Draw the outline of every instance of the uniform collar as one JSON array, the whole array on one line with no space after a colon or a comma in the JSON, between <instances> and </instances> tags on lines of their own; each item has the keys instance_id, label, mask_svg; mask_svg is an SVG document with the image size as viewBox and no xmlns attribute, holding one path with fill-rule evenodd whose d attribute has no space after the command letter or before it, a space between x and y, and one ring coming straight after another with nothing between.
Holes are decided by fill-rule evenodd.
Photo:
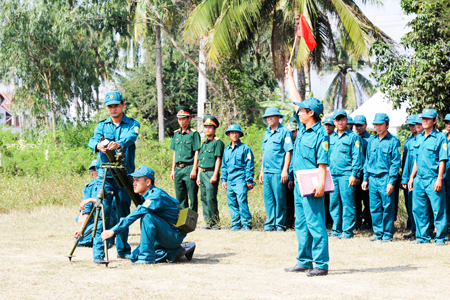
<instances>
[{"instance_id":1,"label":"uniform collar","mask_svg":"<svg viewBox=\"0 0 450 300\"><path fill-rule=\"evenodd\" d=\"M278 129L282 127L281 123L280 122L276 128L275 127L274 133L277 132ZM271 133L271 128L269 125L266 130L267 132Z\"/></svg>"},{"instance_id":2,"label":"uniform collar","mask_svg":"<svg viewBox=\"0 0 450 300\"><path fill-rule=\"evenodd\" d=\"M152 186L143 196L144 199L148 199L147 198L153 191L155 186L153 184Z\"/></svg>"},{"instance_id":3,"label":"uniform collar","mask_svg":"<svg viewBox=\"0 0 450 300\"><path fill-rule=\"evenodd\" d=\"M384 137L382 140L386 139L390 140L388 139L391 139L392 135L389 131L388 132ZM379 136L380 135L376 134L376 137L379 141Z\"/></svg>"},{"instance_id":4,"label":"uniform collar","mask_svg":"<svg viewBox=\"0 0 450 300\"><path fill-rule=\"evenodd\" d=\"M345 135L347 135L351 134L352 131L350 129L346 128L345 132L343 133L341 137ZM338 131L336 131L332 134L335 135L339 137L339 135Z\"/></svg>"},{"instance_id":5,"label":"uniform collar","mask_svg":"<svg viewBox=\"0 0 450 300\"><path fill-rule=\"evenodd\" d=\"M321 123L319 122L317 122L317 123L307 129L306 128L304 124L303 125L303 131L309 131L307 130L317 131L321 128L323 128Z\"/></svg>"},{"instance_id":6,"label":"uniform collar","mask_svg":"<svg viewBox=\"0 0 450 300\"><path fill-rule=\"evenodd\" d=\"M436 128L434 128L427 137L431 136L436 137L439 132L438 132ZM425 137L425 130L422 131L422 132Z\"/></svg>"},{"instance_id":7,"label":"uniform collar","mask_svg":"<svg viewBox=\"0 0 450 300\"><path fill-rule=\"evenodd\" d=\"M213 141L215 137L215 134L211 139L207 138L205 139L204 143L208 143Z\"/></svg>"},{"instance_id":8,"label":"uniform collar","mask_svg":"<svg viewBox=\"0 0 450 300\"><path fill-rule=\"evenodd\" d=\"M191 128L190 125L189 125L186 130L187 131L183 131L181 127L180 129L180 133L183 134L189 134L191 132Z\"/></svg>"},{"instance_id":9,"label":"uniform collar","mask_svg":"<svg viewBox=\"0 0 450 300\"><path fill-rule=\"evenodd\" d=\"M362 137L366 138L372 136L366 131L365 131L362 136Z\"/></svg>"},{"instance_id":10,"label":"uniform collar","mask_svg":"<svg viewBox=\"0 0 450 300\"><path fill-rule=\"evenodd\" d=\"M125 123L126 124L130 123L130 118L126 116L125 112L123 115L122 121L121 119L121 123ZM107 118L105 122L108 123L113 123L112 120L111 116Z\"/></svg>"},{"instance_id":11,"label":"uniform collar","mask_svg":"<svg viewBox=\"0 0 450 300\"><path fill-rule=\"evenodd\" d=\"M236 144L235 149L241 145L242 143L240 139L239 139L237 143ZM230 147L228 148L234 149L232 148L232 144L230 141L230 144L226 147Z\"/></svg>"}]
</instances>

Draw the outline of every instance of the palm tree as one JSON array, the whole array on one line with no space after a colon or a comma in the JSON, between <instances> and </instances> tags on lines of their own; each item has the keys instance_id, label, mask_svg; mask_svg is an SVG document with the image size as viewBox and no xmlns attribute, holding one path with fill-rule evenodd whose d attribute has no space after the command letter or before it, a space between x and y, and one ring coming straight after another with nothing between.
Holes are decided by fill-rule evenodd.
<instances>
[{"instance_id":1,"label":"palm tree","mask_svg":"<svg viewBox=\"0 0 450 300\"><path fill-rule=\"evenodd\" d=\"M286 60L284 55L289 51L293 41L300 14L305 15L315 36L317 46L311 54L302 39L298 46L296 63L298 68L301 68L305 77L305 86L310 87L308 75L312 63L320 72L327 50L334 54L335 50L330 18L337 20L337 28L340 35L348 37L347 42L356 57L368 57L370 46L375 39L382 39L386 42L392 43L391 39L370 22L353 0L204 0L193 11L186 22L185 37L186 42L196 43L200 38L206 38L205 52L208 62L219 64L223 59L237 54L240 49L252 43L252 39L256 32L265 26L272 26L272 54L274 62L274 71L277 78L281 79ZM363 3L381 4L380 0L362 0Z\"/></svg>"},{"instance_id":2,"label":"palm tree","mask_svg":"<svg viewBox=\"0 0 450 300\"><path fill-rule=\"evenodd\" d=\"M353 110L361 105L365 95L368 96L372 96L375 92L375 88L371 81L358 71L371 66L367 59L358 58L346 49L345 48L346 41L341 37L336 47L337 53L336 58L330 57L327 64L323 68L322 73L331 73L336 74L327 91L324 100L324 105L326 110L329 111L340 108L345 108L352 111Z\"/></svg>"}]
</instances>

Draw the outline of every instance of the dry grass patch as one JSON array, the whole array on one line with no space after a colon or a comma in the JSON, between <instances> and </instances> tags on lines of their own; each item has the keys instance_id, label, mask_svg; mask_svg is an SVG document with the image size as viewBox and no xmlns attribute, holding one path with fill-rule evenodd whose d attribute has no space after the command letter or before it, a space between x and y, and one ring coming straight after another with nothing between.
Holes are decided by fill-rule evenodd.
<instances>
[{"instance_id":1,"label":"dry grass patch","mask_svg":"<svg viewBox=\"0 0 450 300\"><path fill-rule=\"evenodd\" d=\"M188 235L185 241L193 241L198 244L193 261L183 263L134 266L127 261L116 260L115 247L109 251L112 262L109 268L93 265L91 249L77 248L72 264L65 257L70 250L73 241L71 235L75 227L76 207L50 206L36 209L30 213L16 212L0 215L0 239L2 243L0 250L0 279L3 285L0 295L2 299L104 299L264 299L423 299L442 298L442 291L438 288L447 286L450 273L450 264L448 258L448 246L437 248L434 244L414 245L397 239L394 243L368 242L369 234L361 234L350 240L330 239L330 276L310 279L303 274L287 274L282 269L296 264L297 242L294 230L283 233L254 231L250 232L208 231L200 229ZM130 241L133 248L139 243L139 224L132 225Z\"/></svg>"}]
</instances>

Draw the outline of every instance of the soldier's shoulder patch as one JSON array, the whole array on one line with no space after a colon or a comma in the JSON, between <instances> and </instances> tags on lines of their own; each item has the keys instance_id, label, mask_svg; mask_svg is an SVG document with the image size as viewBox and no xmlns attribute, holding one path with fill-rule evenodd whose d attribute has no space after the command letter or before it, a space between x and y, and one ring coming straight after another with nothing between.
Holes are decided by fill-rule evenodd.
<instances>
[{"instance_id":1,"label":"soldier's shoulder patch","mask_svg":"<svg viewBox=\"0 0 450 300\"><path fill-rule=\"evenodd\" d=\"M215 140L220 140L220 138L219 137L215 137Z\"/></svg>"},{"instance_id":2,"label":"soldier's shoulder patch","mask_svg":"<svg viewBox=\"0 0 450 300\"><path fill-rule=\"evenodd\" d=\"M137 127L134 127L134 131L137 133L139 133L139 127L135 126Z\"/></svg>"},{"instance_id":3,"label":"soldier's shoulder patch","mask_svg":"<svg viewBox=\"0 0 450 300\"><path fill-rule=\"evenodd\" d=\"M152 201L149 199L147 199L143 204L143 206L148 208L151 204Z\"/></svg>"},{"instance_id":4,"label":"soldier's shoulder patch","mask_svg":"<svg viewBox=\"0 0 450 300\"><path fill-rule=\"evenodd\" d=\"M249 153L248 152L247 157L250 161L252 158L252 157L251 153Z\"/></svg>"},{"instance_id":5,"label":"soldier's shoulder patch","mask_svg":"<svg viewBox=\"0 0 450 300\"><path fill-rule=\"evenodd\" d=\"M175 133L180 132L181 129L178 129L173 132Z\"/></svg>"},{"instance_id":6,"label":"soldier's shoulder patch","mask_svg":"<svg viewBox=\"0 0 450 300\"><path fill-rule=\"evenodd\" d=\"M443 143L443 147L445 151L446 150L447 152L448 148L448 144L447 143Z\"/></svg>"},{"instance_id":7,"label":"soldier's shoulder patch","mask_svg":"<svg viewBox=\"0 0 450 300\"><path fill-rule=\"evenodd\" d=\"M193 132L197 132L197 130L195 129L191 129L193 128L189 129Z\"/></svg>"},{"instance_id":8,"label":"soldier's shoulder patch","mask_svg":"<svg viewBox=\"0 0 450 300\"><path fill-rule=\"evenodd\" d=\"M290 143L291 141L291 139L288 135L285 139L285 143Z\"/></svg>"},{"instance_id":9,"label":"soldier's shoulder patch","mask_svg":"<svg viewBox=\"0 0 450 300\"><path fill-rule=\"evenodd\" d=\"M328 141L324 141L323 143L322 141L322 148L326 151L330 150L329 149L329 145Z\"/></svg>"},{"instance_id":10,"label":"soldier's shoulder patch","mask_svg":"<svg viewBox=\"0 0 450 300\"><path fill-rule=\"evenodd\" d=\"M358 140L355 141L355 146L358 147L360 147L360 141Z\"/></svg>"}]
</instances>

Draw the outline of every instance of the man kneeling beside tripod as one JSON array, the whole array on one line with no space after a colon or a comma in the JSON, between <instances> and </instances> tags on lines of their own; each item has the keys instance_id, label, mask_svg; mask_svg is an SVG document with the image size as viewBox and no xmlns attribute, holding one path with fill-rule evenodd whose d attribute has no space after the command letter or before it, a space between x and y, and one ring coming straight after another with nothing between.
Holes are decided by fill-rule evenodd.
<instances>
[{"instance_id":1,"label":"man kneeling beside tripod","mask_svg":"<svg viewBox=\"0 0 450 300\"><path fill-rule=\"evenodd\" d=\"M167 261L176 262L184 256L191 261L195 248L195 243L189 243L185 246L180 246L186 235L178 230L175 226L179 213L178 200L172 197L162 190L154 185L155 180L154 171L150 168L142 165L133 173L129 175L133 177L133 186L134 192L139 194L144 197L145 202L134 210L126 218L121 218L117 225L110 230L106 230L101 234L102 240L106 240L118 234L127 228L137 220L141 218L141 239L140 244L132 253L130 259L134 264L148 264ZM94 199L87 199L81 203L81 208L88 203L97 201Z\"/></svg>"}]
</instances>

